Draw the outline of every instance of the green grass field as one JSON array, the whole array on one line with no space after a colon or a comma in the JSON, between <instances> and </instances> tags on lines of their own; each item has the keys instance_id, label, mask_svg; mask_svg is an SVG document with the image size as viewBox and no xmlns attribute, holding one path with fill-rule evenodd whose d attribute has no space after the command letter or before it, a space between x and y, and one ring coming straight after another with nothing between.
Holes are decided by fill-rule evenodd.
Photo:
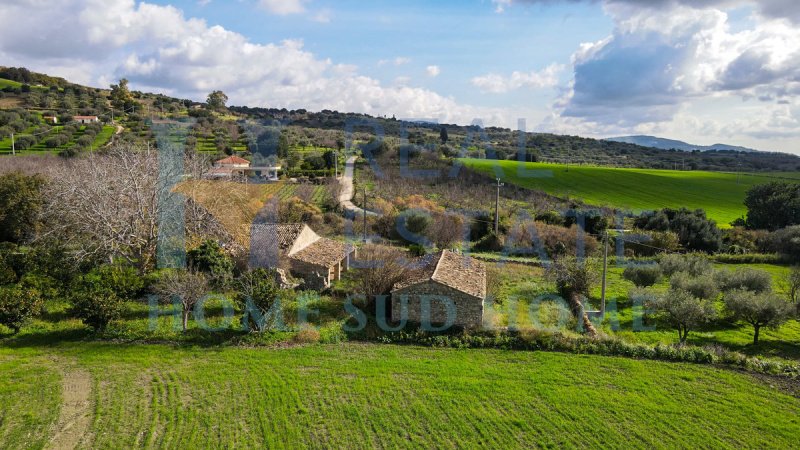
<instances>
[{"instance_id":1,"label":"green grass field","mask_svg":"<svg viewBox=\"0 0 800 450\"><path fill-rule=\"evenodd\" d=\"M61 423L61 404L67 399L67 412L84 411L90 418L72 425L72 437L81 448L523 448L550 447L657 448L793 448L800 430L800 400L763 384L751 376L710 367L593 356L488 350L461 350L357 344L317 345L279 349L219 348L152 346L84 342L53 347L0 349L0 446L7 448L39 448L47 444ZM75 403L71 390L80 372L86 380L85 404Z\"/></svg>"},{"instance_id":2,"label":"green grass field","mask_svg":"<svg viewBox=\"0 0 800 450\"><path fill-rule=\"evenodd\" d=\"M22 83L6 79L0 78L0 89L4 89L8 87L15 88L20 88L22 85Z\"/></svg>"},{"instance_id":3,"label":"green grass field","mask_svg":"<svg viewBox=\"0 0 800 450\"><path fill-rule=\"evenodd\" d=\"M544 191L552 195L579 199L591 205L610 206L638 211L658 209L666 207L678 208L683 207L704 209L710 217L724 227L747 212L743 202L746 191L753 185L765 183L776 180L766 176L742 175L714 172L635 169L623 169L589 166L570 166L540 163L521 163L505 160L461 159L466 166L481 173L500 177L503 181L527 188ZM521 164L529 171L537 171L530 174L517 173ZM783 173L783 177L790 178L790 174Z\"/></svg>"}]
</instances>

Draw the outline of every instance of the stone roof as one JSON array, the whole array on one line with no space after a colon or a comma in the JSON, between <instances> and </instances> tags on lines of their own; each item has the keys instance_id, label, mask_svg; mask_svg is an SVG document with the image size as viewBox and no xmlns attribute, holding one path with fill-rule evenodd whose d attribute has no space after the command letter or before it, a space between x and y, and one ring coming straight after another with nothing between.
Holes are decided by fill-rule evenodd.
<instances>
[{"instance_id":1,"label":"stone roof","mask_svg":"<svg viewBox=\"0 0 800 450\"><path fill-rule=\"evenodd\" d=\"M252 224L251 231L251 249L255 246L275 246L276 243L281 256L286 256L303 230L305 224L286 224L264 223Z\"/></svg>"},{"instance_id":2,"label":"stone roof","mask_svg":"<svg viewBox=\"0 0 800 450\"><path fill-rule=\"evenodd\" d=\"M268 258L284 257L323 267L330 267L344 259L354 249L346 243L320 237L304 224L292 224L256 223L251 226L251 256L264 254L261 259ZM307 229L308 233L302 234Z\"/></svg>"},{"instance_id":3,"label":"stone roof","mask_svg":"<svg viewBox=\"0 0 800 450\"><path fill-rule=\"evenodd\" d=\"M393 291L403 289L427 281L434 281L469 295L482 299L486 298L486 271L485 266L482 262L467 256L447 250L444 250L438 253L426 256L420 259L422 265L418 275L405 282L396 284Z\"/></svg>"},{"instance_id":4,"label":"stone roof","mask_svg":"<svg viewBox=\"0 0 800 450\"><path fill-rule=\"evenodd\" d=\"M321 238L303 249L291 255L291 258L297 260L307 263L326 267L330 267L340 262L352 251L352 247L346 243L325 238Z\"/></svg>"}]
</instances>

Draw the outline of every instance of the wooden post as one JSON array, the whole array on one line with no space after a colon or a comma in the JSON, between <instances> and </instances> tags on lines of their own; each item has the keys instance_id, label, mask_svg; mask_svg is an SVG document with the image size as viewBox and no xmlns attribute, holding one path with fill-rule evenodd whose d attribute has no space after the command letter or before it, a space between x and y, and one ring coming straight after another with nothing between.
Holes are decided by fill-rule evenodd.
<instances>
[{"instance_id":1,"label":"wooden post","mask_svg":"<svg viewBox=\"0 0 800 450\"><path fill-rule=\"evenodd\" d=\"M11 133L12 151L12 155L15 156L15 144L14 133Z\"/></svg>"},{"instance_id":2,"label":"wooden post","mask_svg":"<svg viewBox=\"0 0 800 450\"><path fill-rule=\"evenodd\" d=\"M367 241L367 208L366 210L367 202L367 190L365 186L364 188L364 194L363 215L363 223L364 227L363 234L363 241L366 245Z\"/></svg>"},{"instance_id":3,"label":"wooden post","mask_svg":"<svg viewBox=\"0 0 800 450\"><path fill-rule=\"evenodd\" d=\"M500 188L505 185L500 182L500 178L496 178L496 195L495 216L494 231L495 235L499 235L499 198Z\"/></svg>"},{"instance_id":4,"label":"wooden post","mask_svg":"<svg viewBox=\"0 0 800 450\"><path fill-rule=\"evenodd\" d=\"M608 230L605 230L603 242L604 249L603 258L603 271L602 276L601 299L601 318L603 318L605 313L606 305L607 274L608 247L608 243L609 237Z\"/></svg>"}]
</instances>

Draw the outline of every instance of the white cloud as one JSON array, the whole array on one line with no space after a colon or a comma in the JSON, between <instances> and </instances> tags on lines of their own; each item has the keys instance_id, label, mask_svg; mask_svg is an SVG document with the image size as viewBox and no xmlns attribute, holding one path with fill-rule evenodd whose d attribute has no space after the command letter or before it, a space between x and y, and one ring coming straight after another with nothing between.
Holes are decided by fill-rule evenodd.
<instances>
[{"instance_id":1,"label":"white cloud","mask_svg":"<svg viewBox=\"0 0 800 450\"><path fill-rule=\"evenodd\" d=\"M612 35L598 42L583 44L572 58L574 78L570 88L557 104L560 114L599 124L634 127L640 124L671 121L685 105L717 97L735 96L747 100L790 102L800 91L800 67L796 63L800 58L800 31L786 20L757 17L749 28L732 31L726 12L713 8L698 9L675 4L663 9L644 8L629 2L616 1L607 3L606 10L614 18L616 26Z\"/></svg>"},{"instance_id":2,"label":"white cloud","mask_svg":"<svg viewBox=\"0 0 800 450\"><path fill-rule=\"evenodd\" d=\"M408 64L411 62L411 58L399 56L392 59L382 59L378 61L377 66L383 66L389 64L396 66L400 66Z\"/></svg>"},{"instance_id":3,"label":"white cloud","mask_svg":"<svg viewBox=\"0 0 800 450\"><path fill-rule=\"evenodd\" d=\"M514 71L510 76L505 76L494 73L472 78L471 83L483 92L494 93L504 93L522 88L526 88L537 89L556 86L559 81L558 76L565 66L558 64L552 64L547 67L539 71L525 72Z\"/></svg>"},{"instance_id":4,"label":"white cloud","mask_svg":"<svg viewBox=\"0 0 800 450\"><path fill-rule=\"evenodd\" d=\"M437 77L441 72L440 67L436 65L431 65L427 66L426 71L427 75L431 77Z\"/></svg>"},{"instance_id":5,"label":"white cloud","mask_svg":"<svg viewBox=\"0 0 800 450\"><path fill-rule=\"evenodd\" d=\"M273 14L280 15L286 15L303 13L306 9L305 4L308 0L259 0L259 6Z\"/></svg>"},{"instance_id":6,"label":"white cloud","mask_svg":"<svg viewBox=\"0 0 800 450\"><path fill-rule=\"evenodd\" d=\"M446 122L470 123L476 116L491 124L508 123L500 108L482 108L459 104L455 99L403 83L387 86L372 78L359 74L356 67L321 58L306 50L302 41L289 40L278 43L256 44L240 34L187 17L176 8L124 0L66 0L57 4L34 0L17 0L0 8L0 60L10 65L19 65L89 84L106 86L115 79L128 77L133 88L201 100L212 90L221 89L228 94L231 104L315 109L331 109L377 115L394 114L400 117L434 117ZM409 58L399 57L390 62L397 65L407 64ZM78 19L64 21L64 16Z\"/></svg>"}]
</instances>

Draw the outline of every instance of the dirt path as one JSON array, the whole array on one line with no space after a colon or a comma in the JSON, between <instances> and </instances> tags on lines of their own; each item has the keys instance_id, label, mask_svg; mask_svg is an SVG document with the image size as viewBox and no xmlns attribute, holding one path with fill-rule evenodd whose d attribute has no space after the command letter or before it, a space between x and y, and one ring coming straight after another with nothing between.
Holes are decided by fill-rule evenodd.
<instances>
[{"instance_id":1,"label":"dirt path","mask_svg":"<svg viewBox=\"0 0 800 450\"><path fill-rule=\"evenodd\" d=\"M92 413L91 408L92 380L88 371L73 367L66 366L64 370L62 381L62 403L59 418L55 428L56 432L46 448L53 449L73 449L77 447L88 433L91 422Z\"/></svg>"},{"instance_id":2,"label":"dirt path","mask_svg":"<svg viewBox=\"0 0 800 450\"><path fill-rule=\"evenodd\" d=\"M339 202L346 217L352 218L361 216L365 213L363 209L355 205L352 201L354 194L353 178L354 174L354 166L358 156L352 156L347 159L344 174L340 179L341 189L339 197ZM367 216L377 216L373 211L367 211Z\"/></svg>"}]
</instances>

